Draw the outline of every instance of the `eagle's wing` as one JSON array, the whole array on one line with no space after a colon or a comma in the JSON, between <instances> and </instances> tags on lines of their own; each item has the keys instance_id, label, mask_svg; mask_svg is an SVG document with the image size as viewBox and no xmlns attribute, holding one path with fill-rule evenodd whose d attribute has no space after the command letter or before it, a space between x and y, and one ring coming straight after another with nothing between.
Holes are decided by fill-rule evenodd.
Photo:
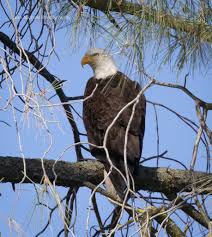
<instances>
[{"instance_id":1,"label":"eagle's wing","mask_svg":"<svg viewBox=\"0 0 212 237\"><path fill-rule=\"evenodd\" d=\"M89 99L85 100L83 107L83 116L85 125L88 135L89 142L98 145L102 145L106 131L122 108L134 99L135 99L141 89L138 83L133 82L120 72L110 78L104 79L100 83L94 78L92 78L88 81L85 92L85 98L93 94ZM145 126L145 114L146 102L145 98L142 94L137 104L135 110L128 134L127 149L127 159L133 166L137 164L140 158L142 147L142 143ZM123 159L126 129L128 125L132 112L133 104L127 107L120 115L108 133L107 142L107 147L111 157L117 157L114 159ZM97 150L95 148L91 147L94 157ZM97 82L98 85L95 91L94 91Z\"/></svg>"}]
</instances>

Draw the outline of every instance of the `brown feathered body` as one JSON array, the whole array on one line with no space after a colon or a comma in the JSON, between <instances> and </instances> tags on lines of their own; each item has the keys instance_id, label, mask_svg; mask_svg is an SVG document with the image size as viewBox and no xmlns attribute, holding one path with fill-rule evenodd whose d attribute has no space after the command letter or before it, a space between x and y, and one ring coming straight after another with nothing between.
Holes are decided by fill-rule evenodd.
<instances>
[{"instance_id":1,"label":"brown feathered body","mask_svg":"<svg viewBox=\"0 0 212 237\"><path fill-rule=\"evenodd\" d=\"M141 89L140 85L136 82L132 81L121 72L117 72L116 74L103 79L97 79L94 77L90 78L87 83L84 96L85 100L83 104L83 118L88 137L88 142L98 146L102 146L105 136L106 131L113 121L114 123L110 129L107 137L106 146L109 153L109 157L115 167L116 166L125 176L124 157L125 137L128 124L132 115L133 104L125 108L115 121L114 120L118 113L130 102L136 98ZM138 165L142 150L145 125L145 119L146 101L144 95L141 95L137 104L136 105L132 120L129 129L127 139L127 162L129 170L132 175ZM90 146L91 154L95 157L103 162L107 171L110 167L104 150L91 145ZM113 175L114 182L119 190L119 187L122 193L125 185L119 183L118 178Z\"/></svg>"}]
</instances>

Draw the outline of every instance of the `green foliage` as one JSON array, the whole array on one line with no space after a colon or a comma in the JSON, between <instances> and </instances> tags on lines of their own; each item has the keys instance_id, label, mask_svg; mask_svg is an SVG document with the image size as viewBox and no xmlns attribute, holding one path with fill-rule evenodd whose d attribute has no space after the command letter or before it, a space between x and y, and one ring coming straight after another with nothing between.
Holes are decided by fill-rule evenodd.
<instances>
[{"instance_id":1,"label":"green foliage","mask_svg":"<svg viewBox=\"0 0 212 237\"><path fill-rule=\"evenodd\" d=\"M212 53L211 47L212 39L212 28L211 24L212 20L211 16L212 14L210 2L198 0L174 1L161 0L149 1L142 1L138 4L139 1L117 1L113 0L103 1L99 0L93 1L72 0L72 1L65 0L63 1L51 1L51 10L57 18L57 27L71 27L72 42L75 48L80 47L81 40L86 38L90 45L93 46L104 40L109 49L112 48L128 57L129 66L136 66L137 70L142 71L143 66L144 54L152 49L151 55L153 59L158 58L161 63L168 63L180 70L187 64L193 68L207 67L211 63Z\"/></svg>"}]
</instances>

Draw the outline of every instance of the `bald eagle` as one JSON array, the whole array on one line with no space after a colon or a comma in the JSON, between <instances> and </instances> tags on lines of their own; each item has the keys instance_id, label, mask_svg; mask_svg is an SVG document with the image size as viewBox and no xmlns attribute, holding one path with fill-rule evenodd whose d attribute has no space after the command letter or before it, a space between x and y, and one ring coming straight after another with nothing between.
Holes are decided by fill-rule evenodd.
<instances>
[{"instance_id":1,"label":"bald eagle","mask_svg":"<svg viewBox=\"0 0 212 237\"><path fill-rule=\"evenodd\" d=\"M126 178L126 165L124 165L124 149L126 146L127 171L133 175L139 164L139 160L141 156L145 126L145 121L146 101L144 95L141 95L133 113L133 103L129 106L126 105L136 98L141 89L140 85L136 82L129 79L128 77L118 70L113 60L112 56L102 49L91 49L86 53L81 62L82 65L89 64L93 70L94 76L88 80L84 93L83 112L83 119L88 138L91 153L94 157L103 162L105 169L105 175L107 175L111 167L111 164L119 170ZM123 200L126 184L123 178L117 170L113 168L112 171L105 181L107 190L116 195L119 200ZM127 135L127 145L125 145L125 139L127 128L132 115L133 116L130 125ZM106 140L106 146L108 154L103 147L104 137ZM126 107L118 116L118 113L126 106ZM107 137L105 138L106 132L108 132Z\"/></svg>"}]
</instances>

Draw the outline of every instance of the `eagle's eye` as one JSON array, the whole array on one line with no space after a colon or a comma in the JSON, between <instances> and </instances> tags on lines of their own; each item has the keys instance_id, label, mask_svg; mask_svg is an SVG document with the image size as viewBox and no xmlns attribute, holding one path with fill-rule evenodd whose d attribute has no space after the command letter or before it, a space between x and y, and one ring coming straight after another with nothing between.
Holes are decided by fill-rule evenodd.
<instances>
[{"instance_id":1,"label":"eagle's eye","mask_svg":"<svg viewBox=\"0 0 212 237\"><path fill-rule=\"evenodd\" d=\"M101 54L97 53L93 53L95 54L92 54L92 56L99 56Z\"/></svg>"}]
</instances>

